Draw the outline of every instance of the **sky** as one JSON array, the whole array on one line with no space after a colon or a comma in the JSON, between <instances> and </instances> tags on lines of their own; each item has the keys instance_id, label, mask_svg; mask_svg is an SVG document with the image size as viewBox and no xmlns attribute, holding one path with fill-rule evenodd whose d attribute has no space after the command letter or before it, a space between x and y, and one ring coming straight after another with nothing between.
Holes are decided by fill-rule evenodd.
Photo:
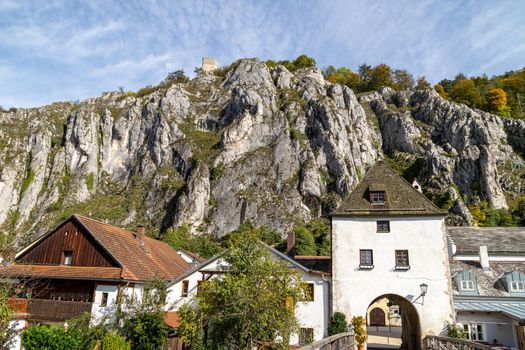
<instances>
[{"instance_id":1,"label":"sky","mask_svg":"<svg viewBox=\"0 0 525 350\"><path fill-rule=\"evenodd\" d=\"M203 57L215 57L223 67L242 57L281 60L294 58L303 53L315 58L320 69L329 65L349 67L354 70L363 62L373 65L384 63L396 68L406 69L415 76L424 76L433 83L445 78L451 78L461 72L469 76L484 74L490 76L525 67L525 0L363 0L281 1L277 0L229 1L170 0L76 1L0 0L0 107L36 107L56 101L77 101L119 88L135 91L149 84L157 84L171 71L182 69L191 76Z\"/></svg>"}]
</instances>

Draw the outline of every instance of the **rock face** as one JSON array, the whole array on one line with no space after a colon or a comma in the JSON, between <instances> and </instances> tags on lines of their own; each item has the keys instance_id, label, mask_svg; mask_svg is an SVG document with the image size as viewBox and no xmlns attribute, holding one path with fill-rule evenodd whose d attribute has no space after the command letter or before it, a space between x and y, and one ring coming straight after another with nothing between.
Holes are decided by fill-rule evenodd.
<instances>
[{"instance_id":1,"label":"rock face","mask_svg":"<svg viewBox=\"0 0 525 350\"><path fill-rule=\"evenodd\" d=\"M136 94L112 92L77 103L56 103L45 107L0 113L0 221L5 232L15 232L20 243L43 232L73 212L78 212L121 225L147 224L156 231L187 223L195 233L225 234L247 220L285 232L298 220L309 220L330 212L377 159L385 158L407 177L417 177L427 195L438 196L449 190L454 203L450 207L452 223L473 224L466 205L485 201L494 208L507 208L508 200L521 195L523 163L521 156L525 150L525 124L521 121L511 121L444 100L431 90L397 92L387 88L357 96L349 88L327 82L317 68L302 69L292 73L281 66L271 69L258 59L241 59L225 71L202 75L188 82L165 81L158 86L145 88Z\"/></svg>"}]
</instances>

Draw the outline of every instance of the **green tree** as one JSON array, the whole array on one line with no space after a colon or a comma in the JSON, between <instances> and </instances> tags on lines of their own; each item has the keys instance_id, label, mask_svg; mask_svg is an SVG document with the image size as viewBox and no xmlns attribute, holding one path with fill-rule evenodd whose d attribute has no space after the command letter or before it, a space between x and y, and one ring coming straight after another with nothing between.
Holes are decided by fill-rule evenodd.
<instances>
[{"instance_id":1,"label":"green tree","mask_svg":"<svg viewBox=\"0 0 525 350\"><path fill-rule=\"evenodd\" d=\"M184 224L175 228L171 228L166 231L163 237L163 241L169 244L175 250L183 249L192 252L197 253L205 258L209 258L219 253L222 249L215 239L215 238L209 235L197 235L195 236L191 235L189 225Z\"/></svg>"},{"instance_id":2,"label":"green tree","mask_svg":"<svg viewBox=\"0 0 525 350\"><path fill-rule=\"evenodd\" d=\"M386 86L394 88L396 87L392 79L392 68L385 64L379 64L370 69L368 73L369 78L367 86L368 90L376 90L381 87Z\"/></svg>"},{"instance_id":3,"label":"green tree","mask_svg":"<svg viewBox=\"0 0 525 350\"><path fill-rule=\"evenodd\" d=\"M330 336L333 335L347 332L349 331L348 327L348 323L346 317L343 313L339 312L335 312L331 318L330 321L328 328L328 333Z\"/></svg>"},{"instance_id":4,"label":"green tree","mask_svg":"<svg viewBox=\"0 0 525 350\"><path fill-rule=\"evenodd\" d=\"M257 235L245 235L242 240L233 240L229 246L229 253L224 256L228 269L224 274L203 284L197 298L199 308L196 316L184 310L179 310L182 317L180 331L192 340L200 327L207 330L206 343L207 348L221 349L226 348L248 349L253 348L257 340L275 342L281 337L282 342L281 346L286 347L290 334L299 328L294 315L295 304L302 294L300 275L286 264L273 258L270 252L260 244Z\"/></svg>"},{"instance_id":5,"label":"green tree","mask_svg":"<svg viewBox=\"0 0 525 350\"><path fill-rule=\"evenodd\" d=\"M297 69L303 68L314 67L316 64L316 60L304 54L303 54L299 56L293 61L293 66Z\"/></svg>"},{"instance_id":6,"label":"green tree","mask_svg":"<svg viewBox=\"0 0 525 350\"><path fill-rule=\"evenodd\" d=\"M0 349L9 349L13 342L15 337L18 333L10 323L12 311L8 304L8 300L12 295L11 291L8 285L0 284Z\"/></svg>"},{"instance_id":7,"label":"green tree","mask_svg":"<svg viewBox=\"0 0 525 350\"><path fill-rule=\"evenodd\" d=\"M466 79L460 79L454 86L450 94L452 100L459 103L463 103L470 107L478 107L481 103L481 96L473 81Z\"/></svg>"},{"instance_id":8,"label":"green tree","mask_svg":"<svg viewBox=\"0 0 525 350\"><path fill-rule=\"evenodd\" d=\"M431 84L426 80L426 77L422 76L417 79L417 84L415 88L417 90L423 90L431 88Z\"/></svg>"},{"instance_id":9,"label":"green tree","mask_svg":"<svg viewBox=\"0 0 525 350\"><path fill-rule=\"evenodd\" d=\"M312 233L306 226L301 224L302 225L296 225L293 230L295 234L295 254L305 256L313 256L317 255L317 246L315 242L315 239Z\"/></svg>"},{"instance_id":10,"label":"green tree","mask_svg":"<svg viewBox=\"0 0 525 350\"><path fill-rule=\"evenodd\" d=\"M169 328L164 319L164 308L166 303L167 293L167 289L166 282L159 277L145 284L142 298L139 302L133 298L126 298L123 303L124 307L117 311L117 324L123 324L122 330L134 350L162 350L167 339Z\"/></svg>"},{"instance_id":11,"label":"green tree","mask_svg":"<svg viewBox=\"0 0 525 350\"><path fill-rule=\"evenodd\" d=\"M407 71L403 69L397 69L393 71L393 81L395 85L397 90L412 90L414 86L415 82L413 76Z\"/></svg>"},{"instance_id":12,"label":"green tree","mask_svg":"<svg viewBox=\"0 0 525 350\"><path fill-rule=\"evenodd\" d=\"M323 74L328 81L339 84L344 85L354 90L359 90L361 82L358 74L353 72L351 69L344 67L336 68L332 66L328 66L323 72Z\"/></svg>"}]
</instances>

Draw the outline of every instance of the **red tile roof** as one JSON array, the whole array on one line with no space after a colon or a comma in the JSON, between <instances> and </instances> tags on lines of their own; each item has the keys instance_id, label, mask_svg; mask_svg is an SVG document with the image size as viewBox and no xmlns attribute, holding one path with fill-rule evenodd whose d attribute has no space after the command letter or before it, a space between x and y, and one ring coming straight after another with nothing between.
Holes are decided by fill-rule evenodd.
<instances>
[{"instance_id":1,"label":"red tile roof","mask_svg":"<svg viewBox=\"0 0 525 350\"><path fill-rule=\"evenodd\" d=\"M172 312L167 312L164 317L166 324L172 328L178 328L180 324L180 317L177 312L171 311Z\"/></svg>"},{"instance_id":2,"label":"red tile roof","mask_svg":"<svg viewBox=\"0 0 525 350\"><path fill-rule=\"evenodd\" d=\"M111 279L117 280L121 279L121 275L122 269L117 267L91 267L69 266L34 265L15 264L12 265L0 267L0 275L18 277L16 276L39 277L54 278L59 277L64 278L99 279Z\"/></svg>"},{"instance_id":3,"label":"red tile roof","mask_svg":"<svg viewBox=\"0 0 525 350\"><path fill-rule=\"evenodd\" d=\"M60 278L105 279L116 279L132 281L144 281L152 279L157 276L167 280L174 279L190 268L189 264L173 249L166 243L145 236L138 238L135 232L94 220L90 218L78 215L74 215L66 221L74 220L98 241L107 252L118 262L121 267L90 267L68 266L16 264L0 269L0 275ZM44 240L56 230L43 236L21 251L22 252L29 250L35 245Z\"/></svg>"},{"instance_id":4,"label":"red tile roof","mask_svg":"<svg viewBox=\"0 0 525 350\"><path fill-rule=\"evenodd\" d=\"M122 266L122 278L130 280L147 280L158 276L168 280L174 279L188 269L189 265L180 257L178 253L167 244L163 242L144 236L141 240L137 238L135 233L128 230L107 224L79 215L73 216L95 237Z\"/></svg>"}]
</instances>

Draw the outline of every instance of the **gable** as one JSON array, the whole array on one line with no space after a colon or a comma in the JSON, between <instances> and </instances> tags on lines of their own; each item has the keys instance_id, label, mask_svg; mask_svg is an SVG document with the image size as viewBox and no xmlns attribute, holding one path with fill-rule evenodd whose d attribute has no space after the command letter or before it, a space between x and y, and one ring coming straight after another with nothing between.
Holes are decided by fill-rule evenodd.
<instances>
[{"instance_id":1,"label":"gable","mask_svg":"<svg viewBox=\"0 0 525 350\"><path fill-rule=\"evenodd\" d=\"M63 265L64 251L72 251L72 266L113 267L119 267L118 263L76 220L70 218L64 222L58 227L36 241L26 249L19 253L15 260L18 263L40 265Z\"/></svg>"}]
</instances>

